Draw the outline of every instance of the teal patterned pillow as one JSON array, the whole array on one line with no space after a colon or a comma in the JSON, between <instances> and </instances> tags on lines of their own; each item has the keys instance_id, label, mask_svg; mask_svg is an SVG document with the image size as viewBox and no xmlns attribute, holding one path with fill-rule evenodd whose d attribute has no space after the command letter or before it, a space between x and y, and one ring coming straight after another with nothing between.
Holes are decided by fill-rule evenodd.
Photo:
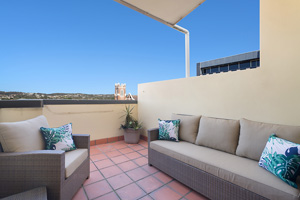
<instances>
[{"instance_id":1,"label":"teal patterned pillow","mask_svg":"<svg viewBox=\"0 0 300 200\"><path fill-rule=\"evenodd\" d=\"M162 120L158 119L159 123L159 140L165 140L178 141L178 136L180 120Z\"/></svg>"},{"instance_id":2,"label":"teal patterned pillow","mask_svg":"<svg viewBox=\"0 0 300 200\"><path fill-rule=\"evenodd\" d=\"M259 162L259 166L260 166L272 173L288 184L297 189L296 179L299 174L300 170L300 155L299 153L300 149L300 145L277 137L273 133L269 138L264 150L262 154Z\"/></svg>"},{"instance_id":3,"label":"teal patterned pillow","mask_svg":"<svg viewBox=\"0 0 300 200\"><path fill-rule=\"evenodd\" d=\"M47 128L41 127L40 129L44 138L46 146L45 149L48 150L59 150L68 151L75 150L76 148L72 136L72 123L68 123L70 124L67 124L57 128Z\"/></svg>"}]
</instances>

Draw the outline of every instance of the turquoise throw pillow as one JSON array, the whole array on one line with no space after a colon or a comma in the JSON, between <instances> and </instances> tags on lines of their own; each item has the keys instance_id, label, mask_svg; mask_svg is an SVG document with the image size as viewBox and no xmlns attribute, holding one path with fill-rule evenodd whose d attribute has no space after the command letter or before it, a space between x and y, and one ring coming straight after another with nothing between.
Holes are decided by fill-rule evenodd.
<instances>
[{"instance_id":1,"label":"turquoise throw pillow","mask_svg":"<svg viewBox=\"0 0 300 200\"><path fill-rule=\"evenodd\" d=\"M179 126L180 122L179 118L178 120L162 120L158 119L159 123L159 140L164 140L179 141L178 138Z\"/></svg>"},{"instance_id":2,"label":"turquoise throw pillow","mask_svg":"<svg viewBox=\"0 0 300 200\"><path fill-rule=\"evenodd\" d=\"M269 138L264 150L262 154L259 162L259 166L260 166L272 173L288 184L297 189L296 179L299 174L300 170L300 155L299 153L300 149L300 145L277 137L273 133Z\"/></svg>"},{"instance_id":3,"label":"turquoise throw pillow","mask_svg":"<svg viewBox=\"0 0 300 200\"><path fill-rule=\"evenodd\" d=\"M68 151L75 150L76 148L72 136L72 123L68 123L70 124L67 124L57 128L47 128L41 127L40 129L44 138L46 146L45 149L48 150L59 150Z\"/></svg>"}]
</instances>

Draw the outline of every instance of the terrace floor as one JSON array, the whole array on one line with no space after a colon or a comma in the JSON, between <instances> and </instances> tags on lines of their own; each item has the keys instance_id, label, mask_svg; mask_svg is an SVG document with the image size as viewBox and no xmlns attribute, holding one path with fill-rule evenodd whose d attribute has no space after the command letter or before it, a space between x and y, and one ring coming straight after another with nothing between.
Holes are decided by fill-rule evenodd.
<instances>
[{"instance_id":1,"label":"terrace floor","mask_svg":"<svg viewBox=\"0 0 300 200\"><path fill-rule=\"evenodd\" d=\"M148 144L145 140L140 140L139 144L128 144L123 141L117 141L119 142L91 146L90 177L83 185L74 197L73 200L89 200L93 199L98 200L116 200L120 199L125 200L134 200L138 199L145 200L151 199L162 200L174 200L178 199L185 200L202 200L207 199L198 193L185 186L164 173L153 167L148 166Z\"/></svg>"}]
</instances>

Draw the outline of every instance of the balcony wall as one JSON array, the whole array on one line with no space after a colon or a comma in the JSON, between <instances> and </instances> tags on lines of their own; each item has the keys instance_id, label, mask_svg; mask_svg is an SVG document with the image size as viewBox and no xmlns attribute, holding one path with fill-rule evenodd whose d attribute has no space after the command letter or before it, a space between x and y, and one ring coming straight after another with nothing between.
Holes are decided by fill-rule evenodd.
<instances>
[{"instance_id":1,"label":"balcony wall","mask_svg":"<svg viewBox=\"0 0 300 200\"><path fill-rule=\"evenodd\" d=\"M300 125L300 83L299 79L300 69L299 65L300 61L300 28L299 24L300 18L300 14L299 10L300 4L299 0L282 1L278 0L262 0L260 3L260 46L261 66L260 68L195 77L164 81L151 83L139 84L138 89L139 103L138 116L144 123L145 128L151 128L159 126L156 118L169 119L172 113L180 113L200 115L222 118L236 119L245 118L258 121L291 125Z\"/></svg>"},{"instance_id":2,"label":"balcony wall","mask_svg":"<svg viewBox=\"0 0 300 200\"><path fill-rule=\"evenodd\" d=\"M44 115L47 119L50 127L58 127L65 124L72 122L73 126L73 134L90 134L92 140L97 140L105 138L110 138L124 135L119 129L120 125L124 120L119 118L125 113L123 111L126 105L134 106L133 115L136 119L138 114L137 106L135 101L131 102L127 101L129 103L115 104L115 100L114 103L107 102L103 104L99 103L95 104L74 104L50 105L48 104L41 107L33 108L0 108L0 122L11 122L29 119L40 115Z\"/></svg>"}]
</instances>

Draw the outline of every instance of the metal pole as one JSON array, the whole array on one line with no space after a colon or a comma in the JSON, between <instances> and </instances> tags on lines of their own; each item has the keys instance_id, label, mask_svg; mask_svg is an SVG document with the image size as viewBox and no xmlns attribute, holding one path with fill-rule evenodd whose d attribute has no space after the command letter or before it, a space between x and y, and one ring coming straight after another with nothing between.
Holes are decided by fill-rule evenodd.
<instances>
[{"instance_id":1,"label":"metal pole","mask_svg":"<svg viewBox=\"0 0 300 200\"><path fill-rule=\"evenodd\" d=\"M174 25L172 28L185 34L185 58L186 70L185 68L186 74L186 78L189 77L190 77L190 51L189 42L190 44L189 39L189 31L186 29L177 25Z\"/></svg>"}]
</instances>

